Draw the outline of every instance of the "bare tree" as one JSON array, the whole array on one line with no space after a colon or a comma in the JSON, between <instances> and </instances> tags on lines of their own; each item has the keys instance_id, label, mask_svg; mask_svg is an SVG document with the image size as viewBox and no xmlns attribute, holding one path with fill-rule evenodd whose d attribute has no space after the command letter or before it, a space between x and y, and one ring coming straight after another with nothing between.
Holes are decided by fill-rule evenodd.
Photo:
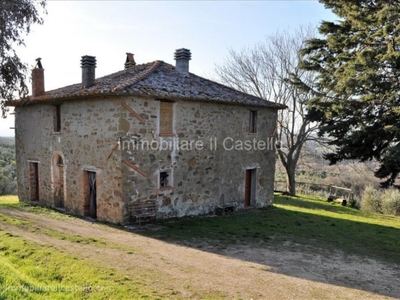
<instances>
[{"instance_id":1,"label":"bare tree","mask_svg":"<svg viewBox=\"0 0 400 300\"><path fill-rule=\"evenodd\" d=\"M312 134L317 128L315 124L311 123L306 117L307 111L307 101L310 96L289 80L293 76L300 78L303 82L312 83L314 75L308 71L302 70L298 68L299 56L299 51L303 48L305 41L314 37L315 29L311 27L303 27L291 34L287 32L279 32L266 36L265 41L258 44L251 48L244 49L239 52L232 50L222 66L216 66L216 71L222 83L226 84L241 91L252 94L264 99L286 105L288 109L279 111L276 138L276 142L278 155L286 171L287 191L290 195L296 195L295 174L296 168L303 146L307 140L313 139Z\"/></svg>"}]
</instances>

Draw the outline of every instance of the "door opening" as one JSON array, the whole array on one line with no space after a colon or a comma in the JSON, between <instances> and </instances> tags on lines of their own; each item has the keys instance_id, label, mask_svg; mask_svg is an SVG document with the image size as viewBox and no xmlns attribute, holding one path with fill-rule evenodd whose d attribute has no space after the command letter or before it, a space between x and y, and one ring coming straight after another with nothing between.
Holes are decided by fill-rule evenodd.
<instances>
[{"instance_id":1,"label":"door opening","mask_svg":"<svg viewBox=\"0 0 400 300\"><path fill-rule=\"evenodd\" d=\"M245 207L254 205L255 196L256 190L256 169L247 169L245 175L245 186L244 205Z\"/></svg>"},{"instance_id":2,"label":"door opening","mask_svg":"<svg viewBox=\"0 0 400 300\"><path fill-rule=\"evenodd\" d=\"M63 160L61 155L58 154L54 156L53 161L53 170L52 168L53 176L53 182L54 204L55 208L64 209L65 205L64 184L64 165Z\"/></svg>"},{"instance_id":3,"label":"door opening","mask_svg":"<svg viewBox=\"0 0 400 300\"><path fill-rule=\"evenodd\" d=\"M29 178L30 196L30 200L33 201L39 201L39 163L35 162L30 162L29 165Z\"/></svg>"},{"instance_id":4,"label":"door opening","mask_svg":"<svg viewBox=\"0 0 400 300\"><path fill-rule=\"evenodd\" d=\"M97 218L97 204L96 193L97 195L96 186L96 172L86 171L85 178L85 196L84 211L84 215L93 218Z\"/></svg>"}]
</instances>

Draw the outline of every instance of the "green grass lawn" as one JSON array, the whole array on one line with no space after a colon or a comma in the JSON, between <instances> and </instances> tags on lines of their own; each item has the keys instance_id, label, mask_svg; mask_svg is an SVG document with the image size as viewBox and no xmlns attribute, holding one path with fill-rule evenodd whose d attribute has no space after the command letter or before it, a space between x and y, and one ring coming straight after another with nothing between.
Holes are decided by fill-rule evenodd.
<instances>
[{"instance_id":1,"label":"green grass lawn","mask_svg":"<svg viewBox=\"0 0 400 300\"><path fill-rule=\"evenodd\" d=\"M41 246L0 229L0 300L11 299L158 299L162 298L152 291L142 291L143 283L132 279L118 272L103 265L97 265L60 252L52 247ZM0 208L26 209L39 213L46 213L51 217L58 212L42 208L28 207L23 203L19 203L16 196L0 196ZM30 224L24 221L13 219L0 213L0 223L16 225L22 228L27 228ZM78 236L74 239L83 239Z\"/></svg>"},{"instance_id":2,"label":"green grass lawn","mask_svg":"<svg viewBox=\"0 0 400 300\"><path fill-rule=\"evenodd\" d=\"M26 204L18 201L18 197L14 195L7 195L3 196L0 196L0 207L8 208L12 207L16 208L15 207L27 206Z\"/></svg>"},{"instance_id":3,"label":"green grass lawn","mask_svg":"<svg viewBox=\"0 0 400 300\"><path fill-rule=\"evenodd\" d=\"M338 250L368 258L379 259L386 262L400 264L400 218L375 214L367 214L349 207L344 207L337 203L328 203L325 199L307 196L292 197L276 195L274 205L270 207L237 212L231 215L219 217L212 216L190 217L168 220L163 223L164 228L159 230L143 230L140 234L170 242L201 248L206 244L214 246L217 250L225 247L244 244L253 244L266 247L291 247L291 245L302 245L306 249L311 246L313 251L320 251L325 254L331 251ZM52 247L41 246L5 231L0 230L0 299L131 299L162 298L162 295L143 284L103 265L97 265L60 252ZM2 196L0 200L0 208L32 211L38 213L45 213L50 217L69 217L47 209L27 206L18 202L16 196ZM23 220L16 220L0 213L0 223L13 225L29 229L30 224L25 224ZM103 247L101 240L87 242ZM79 237L66 236L56 238L72 240ZM294 252L299 248L293 247ZM51 236L53 232L46 232Z\"/></svg>"},{"instance_id":4,"label":"green grass lawn","mask_svg":"<svg viewBox=\"0 0 400 300\"><path fill-rule=\"evenodd\" d=\"M189 245L192 243L204 240L217 247L225 247L236 244L257 243L272 247L280 247L288 244L298 244L306 246L311 246L324 251L341 250L348 254L353 254L400 264L400 217L364 213L356 209L342 206L338 203L328 202L324 199L319 197L303 196L294 197L275 195L274 206L245 212L238 212L232 215L220 217L191 217L172 220L165 222L165 229L158 231L148 231L143 234L165 240Z\"/></svg>"},{"instance_id":5,"label":"green grass lawn","mask_svg":"<svg viewBox=\"0 0 400 300\"><path fill-rule=\"evenodd\" d=\"M133 299L142 299L149 297L138 289L143 285L139 282L134 282L129 278L103 266L95 265L61 253L50 247L39 246L14 235L0 231L0 266L0 299L127 299L127 295L132 295Z\"/></svg>"}]
</instances>

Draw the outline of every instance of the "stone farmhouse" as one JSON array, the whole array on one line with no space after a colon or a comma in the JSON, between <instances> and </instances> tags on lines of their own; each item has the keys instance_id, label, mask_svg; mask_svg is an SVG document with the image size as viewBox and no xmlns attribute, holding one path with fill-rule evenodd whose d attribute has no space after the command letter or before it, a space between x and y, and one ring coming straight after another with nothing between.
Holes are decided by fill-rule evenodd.
<instances>
[{"instance_id":1,"label":"stone farmhouse","mask_svg":"<svg viewBox=\"0 0 400 300\"><path fill-rule=\"evenodd\" d=\"M175 53L176 66L160 61L136 65L133 54L128 53L123 70L100 78L95 77L96 59L92 56L83 56L81 61L82 79L80 83L45 92L43 67L40 58L32 72L32 96L7 103L15 108L15 129L18 182L18 193L20 201L54 208L73 214L126 225L130 220L129 205L150 200L154 202L156 210L167 218L212 213L219 207L265 206L272 203L275 166L275 155L273 139L276 128L277 111L286 107L246 94L196 75L189 72L190 50L178 49Z\"/></svg>"}]
</instances>

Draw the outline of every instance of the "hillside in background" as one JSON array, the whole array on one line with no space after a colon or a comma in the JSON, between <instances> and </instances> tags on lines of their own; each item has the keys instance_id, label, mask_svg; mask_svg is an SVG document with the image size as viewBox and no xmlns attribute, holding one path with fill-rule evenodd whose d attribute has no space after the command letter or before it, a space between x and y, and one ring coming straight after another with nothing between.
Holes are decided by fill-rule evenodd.
<instances>
[{"instance_id":1,"label":"hillside in background","mask_svg":"<svg viewBox=\"0 0 400 300\"><path fill-rule=\"evenodd\" d=\"M380 180L374 177L374 171L379 165L373 161L369 161L361 163L356 161L344 161L334 165L330 166L328 161L323 158L323 154L329 152L328 148L312 141L308 141L304 148L296 170L296 181L300 187L301 183L307 183L307 187L311 192L315 191L316 193L322 190L329 190L329 186L337 186L351 189L357 198L361 195L366 186L372 186L378 189ZM275 181L285 181L285 171L279 160L277 160L276 173ZM302 188L296 192L302 193Z\"/></svg>"},{"instance_id":2,"label":"hillside in background","mask_svg":"<svg viewBox=\"0 0 400 300\"><path fill-rule=\"evenodd\" d=\"M15 142L14 137L0 137L0 195L13 195L17 194L17 177L16 172L15 149Z\"/></svg>"}]
</instances>

